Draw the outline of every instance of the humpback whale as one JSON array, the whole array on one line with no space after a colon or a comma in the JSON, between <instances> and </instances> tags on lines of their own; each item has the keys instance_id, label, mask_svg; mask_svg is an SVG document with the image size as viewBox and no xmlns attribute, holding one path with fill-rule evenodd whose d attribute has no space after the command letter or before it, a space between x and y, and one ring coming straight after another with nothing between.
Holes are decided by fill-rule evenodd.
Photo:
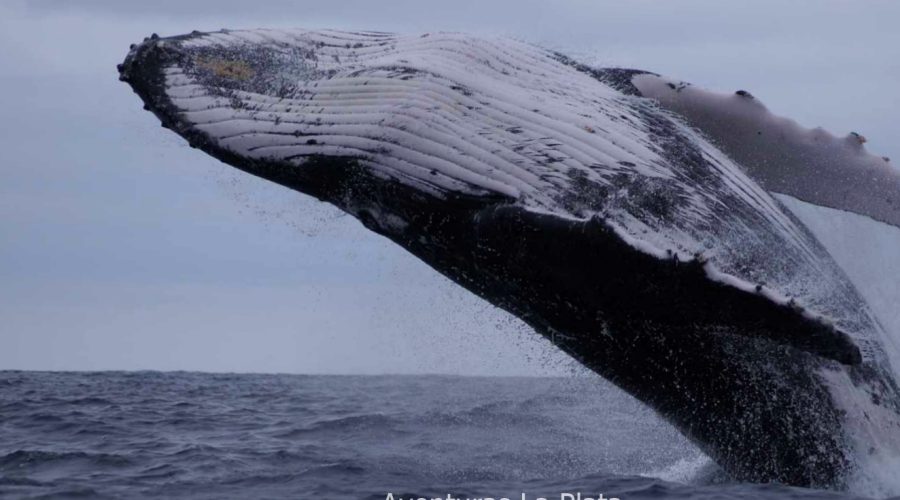
<instances>
[{"instance_id":1,"label":"humpback whale","mask_svg":"<svg viewBox=\"0 0 900 500\"><path fill-rule=\"evenodd\" d=\"M700 447L735 479L844 489L864 458L900 451L900 394L887 348L890 337L845 274L811 232L772 193L783 193L897 225L897 173L861 147L825 133L782 124L755 99L738 95L717 96L645 71L588 67L561 54L514 40L449 33L398 35L388 33L260 29L150 37L132 47L118 72L166 127L195 147L230 165L337 206L483 299L516 315L566 353L648 405Z\"/></svg>"}]
</instances>

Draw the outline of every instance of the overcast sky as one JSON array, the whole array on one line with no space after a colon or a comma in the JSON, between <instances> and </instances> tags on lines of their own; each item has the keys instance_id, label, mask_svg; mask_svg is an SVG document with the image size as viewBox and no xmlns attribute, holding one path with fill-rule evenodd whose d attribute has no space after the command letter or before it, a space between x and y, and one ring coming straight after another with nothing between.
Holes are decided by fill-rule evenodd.
<instances>
[{"instance_id":1,"label":"overcast sky","mask_svg":"<svg viewBox=\"0 0 900 500\"><path fill-rule=\"evenodd\" d=\"M153 32L167 36L197 30L252 27L323 27L412 32L448 30L507 35L563 50L590 64L640 67L724 91L748 89L775 112L843 135L852 130L867 135L871 152L900 159L897 119L900 113L900 2L810 1L806 2L632 1L618 3L595 0L316 1L182 0L139 1L103 0L3 0L0 9L0 369L135 369L334 373L567 374L574 366L516 321L446 281L417 260L327 206L233 170L186 145L148 113L114 71L130 45Z\"/></svg>"}]
</instances>

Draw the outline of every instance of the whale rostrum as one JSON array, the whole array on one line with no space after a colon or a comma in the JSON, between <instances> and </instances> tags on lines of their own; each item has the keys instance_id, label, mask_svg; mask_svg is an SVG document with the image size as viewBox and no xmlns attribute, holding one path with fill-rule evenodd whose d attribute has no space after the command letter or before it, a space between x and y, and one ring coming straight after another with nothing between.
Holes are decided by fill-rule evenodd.
<instances>
[{"instance_id":1,"label":"whale rostrum","mask_svg":"<svg viewBox=\"0 0 900 500\"><path fill-rule=\"evenodd\" d=\"M118 72L163 124L193 146L237 168L333 204L485 300L516 315L578 361L646 403L700 447L736 479L842 489L857 469L860 457L900 451L900 395L885 347L886 332L823 245L770 193L779 192L896 223L895 204L865 204L863 197L805 196L787 182L815 176L815 166L801 164L802 154L760 159L770 128L745 147L716 124L735 119L724 106L758 106L749 93L704 100L675 82L643 71L590 68L552 51L512 40L450 33L403 35L375 32L251 30L150 38L132 48ZM891 167L875 165L859 143L835 149L891 180ZM756 108L738 113L741 133L768 124L769 113ZM868 171L829 166L829 177L863 175ZM793 169L797 174L775 176L766 169ZM821 136L825 148L842 139Z\"/></svg>"}]
</instances>

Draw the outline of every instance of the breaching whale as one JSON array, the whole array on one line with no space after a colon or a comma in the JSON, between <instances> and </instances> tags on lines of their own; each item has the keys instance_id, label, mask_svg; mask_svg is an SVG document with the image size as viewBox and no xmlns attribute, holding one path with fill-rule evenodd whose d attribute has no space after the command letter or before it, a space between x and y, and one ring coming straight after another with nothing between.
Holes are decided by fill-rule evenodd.
<instances>
[{"instance_id":1,"label":"breaching whale","mask_svg":"<svg viewBox=\"0 0 900 500\"><path fill-rule=\"evenodd\" d=\"M716 135L715 124L732 119L712 101L684 91L684 85L643 71L589 68L557 53L507 39L444 33L402 36L378 32L225 30L164 38L153 36L132 47L118 72L162 123L193 146L235 167L331 203L483 299L518 316L568 354L656 410L737 479L834 488L845 488L861 457L900 451L900 394L886 349L888 335L847 277L809 230L771 194L791 191L772 169L790 169L795 178L815 178L815 169L796 154L785 165ZM828 195L826 204L896 223L892 203L868 203ZM859 143L846 152L848 165L872 160ZM815 133L823 148L843 139ZM857 180L858 172L833 164L838 174ZM892 200L899 193L883 185L878 191ZM768 135L759 135L753 148L766 148ZM729 99L753 99L746 92Z\"/></svg>"}]
</instances>

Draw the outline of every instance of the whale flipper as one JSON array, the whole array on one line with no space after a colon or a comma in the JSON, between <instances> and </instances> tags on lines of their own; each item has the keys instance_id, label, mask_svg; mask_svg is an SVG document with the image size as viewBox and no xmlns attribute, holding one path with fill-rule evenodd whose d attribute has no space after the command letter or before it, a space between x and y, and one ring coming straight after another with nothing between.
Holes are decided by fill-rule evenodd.
<instances>
[{"instance_id":1,"label":"whale flipper","mask_svg":"<svg viewBox=\"0 0 900 500\"><path fill-rule=\"evenodd\" d=\"M769 191L786 195L821 206L853 212L900 228L900 170L892 166L889 158L868 153L865 148L865 137L853 131L845 137L837 137L820 128L807 129L792 120L774 115L759 100L742 90L730 95L712 92L649 73L636 74L628 81L641 95L655 99L664 107L686 118L691 125L697 127L728 155L744 167L750 175Z\"/></svg>"},{"instance_id":2,"label":"whale flipper","mask_svg":"<svg viewBox=\"0 0 900 500\"><path fill-rule=\"evenodd\" d=\"M133 48L120 68L120 78L127 81L165 125L196 147L236 167L336 205L468 289L523 319L576 359L650 405L739 479L841 487L854 470L854 455L899 446L900 398L880 342L882 329L845 275L811 233L739 165L699 133L639 94L632 74L593 71L553 52L509 40L442 33L410 36L365 32L253 30L204 33L147 40Z\"/></svg>"}]
</instances>

